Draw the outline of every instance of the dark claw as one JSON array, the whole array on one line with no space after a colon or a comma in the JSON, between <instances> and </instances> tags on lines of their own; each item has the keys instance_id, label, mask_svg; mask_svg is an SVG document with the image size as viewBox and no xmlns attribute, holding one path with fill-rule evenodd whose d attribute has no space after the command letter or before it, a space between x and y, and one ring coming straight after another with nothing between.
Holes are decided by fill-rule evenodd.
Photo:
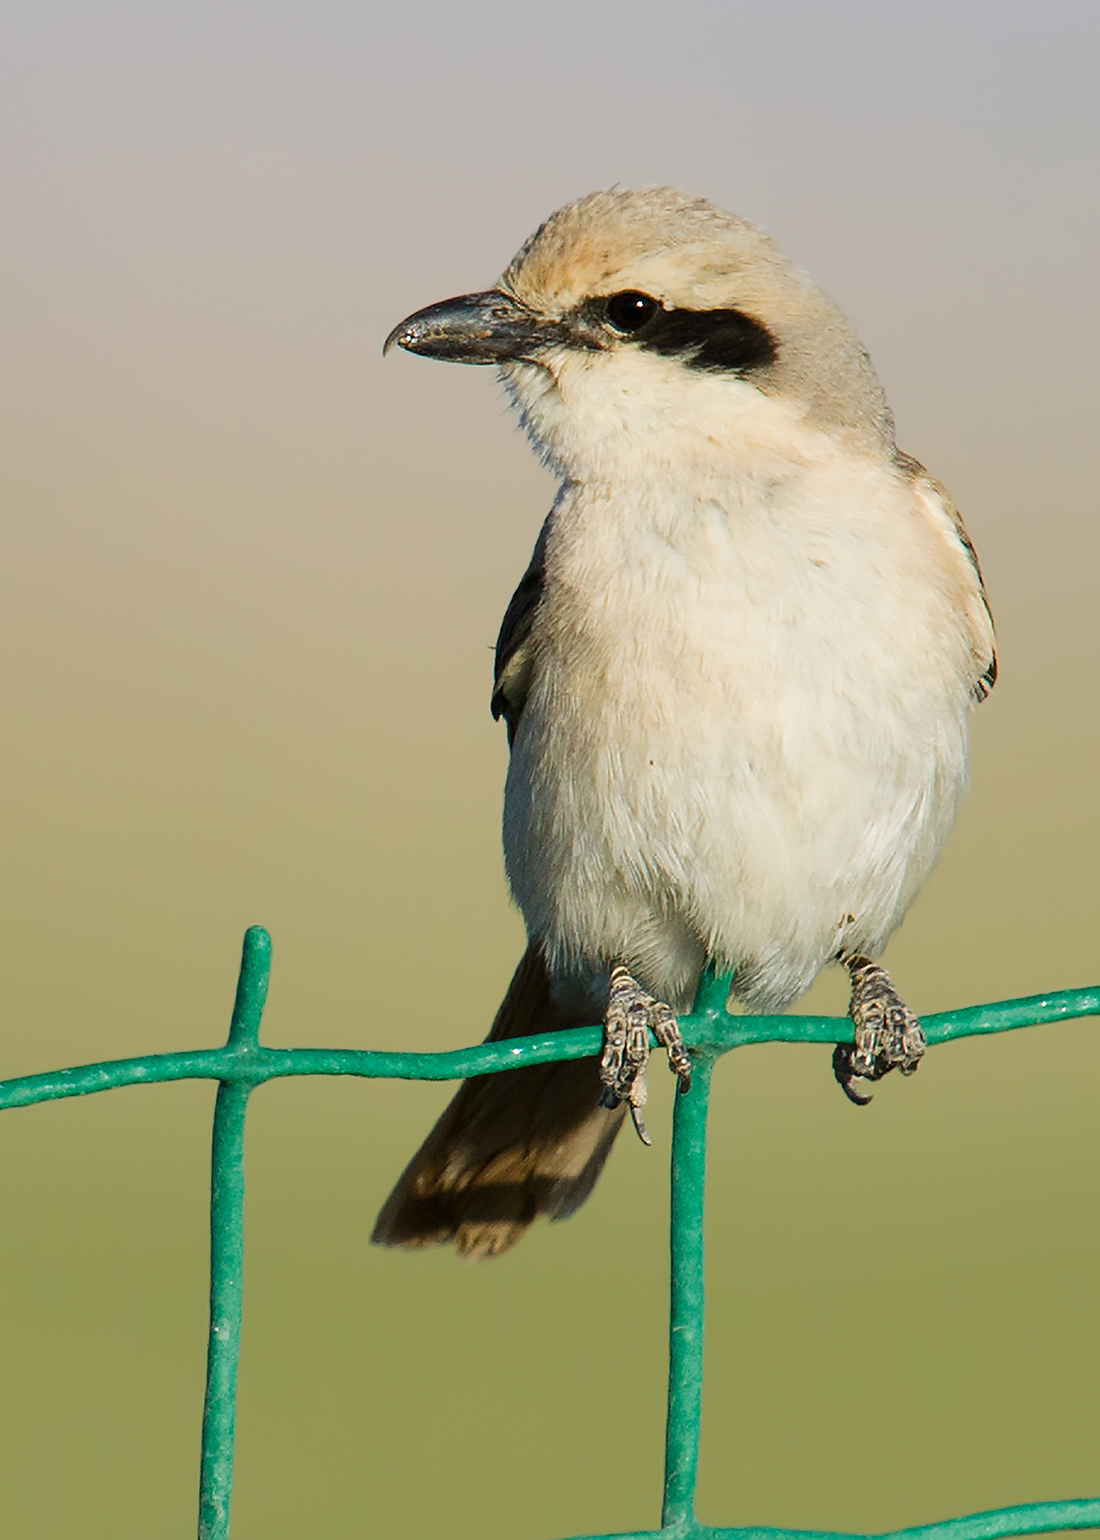
<instances>
[{"instance_id":1,"label":"dark claw","mask_svg":"<svg viewBox=\"0 0 1100 1540\"><path fill-rule=\"evenodd\" d=\"M833 1046L832 1065L834 1076L849 1100L856 1106L867 1106L873 1099L873 1095L860 1093L855 1087L856 1074L854 1068L855 1046L849 1043L840 1043Z\"/></svg>"}]
</instances>

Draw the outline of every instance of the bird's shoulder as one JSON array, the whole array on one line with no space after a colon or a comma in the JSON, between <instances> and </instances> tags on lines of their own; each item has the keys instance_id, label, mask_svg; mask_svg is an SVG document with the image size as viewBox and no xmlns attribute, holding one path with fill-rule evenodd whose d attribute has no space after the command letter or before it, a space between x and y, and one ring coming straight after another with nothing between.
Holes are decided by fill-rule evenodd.
<instances>
[{"instance_id":1,"label":"bird's shoulder","mask_svg":"<svg viewBox=\"0 0 1100 1540\"><path fill-rule=\"evenodd\" d=\"M980 670L972 688L974 699L980 702L988 696L997 679L998 666L994 638L994 625L979 558L959 510L944 484L930 474L917 458L898 450L895 454L898 471L919 499L961 551L972 573L978 610L974 616L974 647Z\"/></svg>"}]
</instances>

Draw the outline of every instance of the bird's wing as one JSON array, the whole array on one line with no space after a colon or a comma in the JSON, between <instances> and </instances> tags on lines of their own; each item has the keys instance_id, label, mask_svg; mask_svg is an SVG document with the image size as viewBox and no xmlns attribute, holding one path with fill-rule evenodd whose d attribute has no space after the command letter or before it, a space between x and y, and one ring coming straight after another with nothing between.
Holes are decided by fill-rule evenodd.
<instances>
[{"instance_id":1,"label":"bird's wing","mask_svg":"<svg viewBox=\"0 0 1100 1540\"><path fill-rule=\"evenodd\" d=\"M973 649L976 661L976 674L972 688L973 698L979 702L986 698L996 683L998 668L994 639L994 625L977 552L967 532L961 515L944 485L930 475L916 458L898 451L897 456L900 470L913 486L914 490L960 548L968 564L974 581L975 605L970 617Z\"/></svg>"},{"instance_id":2,"label":"bird's wing","mask_svg":"<svg viewBox=\"0 0 1100 1540\"><path fill-rule=\"evenodd\" d=\"M534 646L531 634L534 617L542 598L545 578L545 548L549 523L548 519L537 540L531 560L507 607L496 643L494 681L491 708L494 719L506 718L509 746L513 742L527 696L532 672Z\"/></svg>"}]
</instances>

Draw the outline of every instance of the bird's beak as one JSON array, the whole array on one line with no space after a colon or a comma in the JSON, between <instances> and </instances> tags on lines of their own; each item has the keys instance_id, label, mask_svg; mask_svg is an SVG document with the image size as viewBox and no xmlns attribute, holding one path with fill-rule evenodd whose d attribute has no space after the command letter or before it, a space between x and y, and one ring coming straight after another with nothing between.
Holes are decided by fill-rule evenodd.
<instances>
[{"instance_id":1,"label":"bird's beak","mask_svg":"<svg viewBox=\"0 0 1100 1540\"><path fill-rule=\"evenodd\" d=\"M399 323L385 341L383 356L395 345L409 352L441 360L486 365L531 358L560 339L561 323L533 312L499 289L449 299L422 309Z\"/></svg>"}]
</instances>

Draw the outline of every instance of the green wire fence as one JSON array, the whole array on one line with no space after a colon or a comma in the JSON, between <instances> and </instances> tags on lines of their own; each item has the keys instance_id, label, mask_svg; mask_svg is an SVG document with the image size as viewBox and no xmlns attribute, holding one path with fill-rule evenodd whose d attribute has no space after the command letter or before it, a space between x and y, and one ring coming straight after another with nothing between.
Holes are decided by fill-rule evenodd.
<instances>
[{"instance_id":1,"label":"green wire fence","mask_svg":"<svg viewBox=\"0 0 1100 1540\"><path fill-rule=\"evenodd\" d=\"M210 1319L199 1494L198 1540L225 1540L229 1533L242 1292L245 1118L250 1091L270 1079L319 1075L447 1081L534 1064L593 1056L601 1050L601 1028L593 1027L439 1053L267 1048L258 1042L269 978L271 942L264 928L247 930L228 1040L225 1047L118 1060L0 1082L0 1110L131 1085L188 1079L219 1081L213 1125L211 1201ZM671 1262L669 1375L664 1494L661 1528L585 1540L859 1540L837 1532L707 1527L694 1518L694 1504L702 1386L704 1305L703 1232L706 1127L711 1073L716 1058L737 1046L778 1041L829 1045L852 1039L848 1018L791 1015L778 1017L731 1016L725 1008L730 978L707 973L702 980L691 1013L679 1022L694 1063L690 1093L676 1098L671 1154ZM888 1533L882 1540L978 1540L1100 1526L1100 1497L1017 1506ZM1099 986L943 1013L922 1020L929 1044L1100 1013Z\"/></svg>"}]
</instances>

